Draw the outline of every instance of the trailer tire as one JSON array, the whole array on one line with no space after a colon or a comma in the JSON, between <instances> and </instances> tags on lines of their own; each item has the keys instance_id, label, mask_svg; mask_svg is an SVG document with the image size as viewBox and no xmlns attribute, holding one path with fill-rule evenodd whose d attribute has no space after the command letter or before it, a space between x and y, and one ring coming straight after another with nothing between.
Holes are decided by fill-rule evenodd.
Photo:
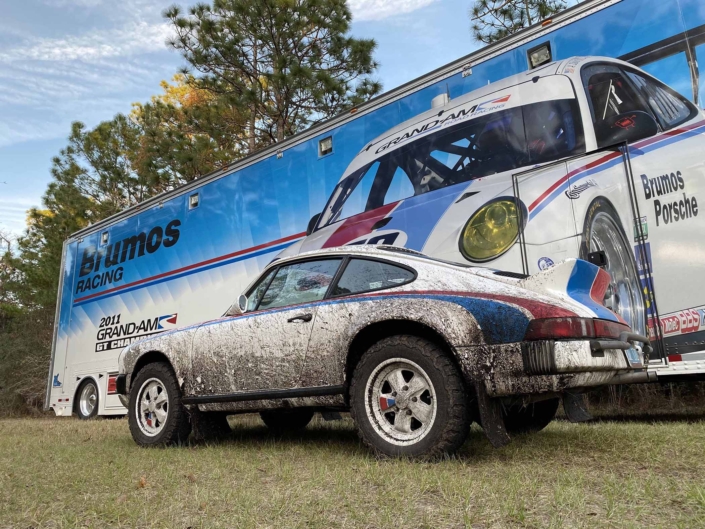
<instances>
[{"instance_id":1,"label":"trailer tire","mask_svg":"<svg viewBox=\"0 0 705 529\"><path fill-rule=\"evenodd\" d=\"M354 370L350 388L351 414L363 443L379 455L387 457L412 457L432 460L454 452L462 445L468 435L470 423L470 403L461 374L447 354L437 344L416 336L398 335L381 340L365 352Z\"/></svg>"},{"instance_id":2,"label":"trailer tire","mask_svg":"<svg viewBox=\"0 0 705 529\"><path fill-rule=\"evenodd\" d=\"M646 334L646 319L641 283L637 270L633 252L617 213L609 201L599 196L589 206L585 219L579 257L587 261L589 252L604 251L608 261L605 269L611 276L610 291L608 291L605 306L622 316L634 331L642 335Z\"/></svg>"},{"instance_id":3,"label":"trailer tire","mask_svg":"<svg viewBox=\"0 0 705 529\"><path fill-rule=\"evenodd\" d=\"M173 445L184 443L187 439L191 431L191 426L187 412L181 401L181 392L178 381L171 367L163 362L156 362L147 365L140 370L132 381L129 398L128 419L131 434L137 444L144 447Z\"/></svg>"},{"instance_id":4,"label":"trailer tire","mask_svg":"<svg viewBox=\"0 0 705 529\"><path fill-rule=\"evenodd\" d=\"M260 417L270 431L278 435L295 432L304 428L309 424L313 417L315 411L305 408L285 410L266 410L260 412Z\"/></svg>"},{"instance_id":5,"label":"trailer tire","mask_svg":"<svg viewBox=\"0 0 705 529\"><path fill-rule=\"evenodd\" d=\"M94 418L97 416L99 407L99 393L97 383L91 378L86 378L81 383L76 393L77 397L75 407L76 414L79 420L89 420Z\"/></svg>"},{"instance_id":6,"label":"trailer tire","mask_svg":"<svg viewBox=\"0 0 705 529\"><path fill-rule=\"evenodd\" d=\"M553 398L532 403L525 405L521 403L503 408L503 416L506 429L508 433L513 434L535 433L542 430L552 422L555 417L560 402L560 398Z\"/></svg>"}]
</instances>

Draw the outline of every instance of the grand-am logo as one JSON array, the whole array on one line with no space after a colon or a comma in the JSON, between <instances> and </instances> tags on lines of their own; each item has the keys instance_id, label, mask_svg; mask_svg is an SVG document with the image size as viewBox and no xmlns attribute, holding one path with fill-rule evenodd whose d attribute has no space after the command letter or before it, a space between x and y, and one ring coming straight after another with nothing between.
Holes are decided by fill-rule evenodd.
<instances>
[{"instance_id":1,"label":"grand-am logo","mask_svg":"<svg viewBox=\"0 0 705 529\"><path fill-rule=\"evenodd\" d=\"M565 191L565 194L569 199L574 200L578 199L583 192L591 187L597 187L597 183L594 179L590 179L582 184L576 184L572 186L572 187Z\"/></svg>"},{"instance_id":2,"label":"grand-am logo","mask_svg":"<svg viewBox=\"0 0 705 529\"><path fill-rule=\"evenodd\" d=\"M95 351L100 352L116 349L121 349L141 339L176 327L178 314L171 314L150 318L144 319L140 321L125 323L121 322L121 313L103 318L101 320L96 338Z\"/></svg>"},{"instance_id":3,"label":"grand-am logo","mask_svg":"<svg viewBox=\"0 0 705 529\"><path fill-rule=\"evenodd\" d=\"M390 245L404 247L408 239L407 233L397 230L377 230L375 232L362 236L347 243L346 245L377 245L381 244L386 245Z\"/></svg>"},{"instance_id":4,"label":"grand-am logo","mask_svg":"<svg viewBox=\"0 0 705 529\"><path fill-rule=\"evenodd\" d=\"M405 142L410 139L419 137L437 129L460 122L475 116L492 112L499 110L505 107L511 96L511 94L485 101L467 108L460 109L449 114L441 119L442 114L425 124L411 130L381 145L375 152L377 155L391 147Z\"/></svg>"}]
</instances>

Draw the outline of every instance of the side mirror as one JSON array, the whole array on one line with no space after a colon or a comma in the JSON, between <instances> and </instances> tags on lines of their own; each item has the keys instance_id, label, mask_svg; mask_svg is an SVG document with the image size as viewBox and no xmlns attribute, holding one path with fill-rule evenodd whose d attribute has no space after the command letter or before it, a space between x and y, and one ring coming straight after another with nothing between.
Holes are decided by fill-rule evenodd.
<instances>
[{"instance_id":1,"label":"side mirror","mask_svg":"<svg viewBox=\"0 0 705 529\"><path fill-rule=\"evenodd\" d=\"M658 134L658 125L652 116L645 112L641 111L634 111L616 115L602 122L596 129L599 147L605 147L619 144L625 142L631 143Z\"/></svg>"},{"instance_id":2,"label":"side mirror","mask_svg":"<svg viewBox=\"0 0 705 529\"><path fill-rule=\"evenodd\" d=\"M238 301L238 307L242 313L245 313L247 308L248 300L247 296L243 294L239 296Z\"/></svg>"},{"instance_id":3,"label":"side mirror","mask_svg":"<svg viewBox=\"0 0 705 529\"><path fill-rule=\"evenodd\" d=\"M311 235L322 213L318 213L311 218L308 224L306 232L306 236Z\"/></svg>"}]
</instances>

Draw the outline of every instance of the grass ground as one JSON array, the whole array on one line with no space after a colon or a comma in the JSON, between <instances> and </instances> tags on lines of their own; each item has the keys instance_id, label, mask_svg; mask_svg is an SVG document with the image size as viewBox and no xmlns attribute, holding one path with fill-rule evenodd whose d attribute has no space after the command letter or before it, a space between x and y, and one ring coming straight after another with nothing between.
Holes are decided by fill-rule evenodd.
<instances>
[{"instance_id":1,"label":"grass ground","mask_svg":"<svg viewBox=\"0 0 705 529\"><path fill-rule=\"evenodd\" d=\"M16 419L0 421L0 527L24 528L55 527L162 527L166 528L209 527L355 527L378 528L407 527L705 527L705 422L601 422L579 425L556 421L541 433L518 439L504 449L493 449L475 427L470 438L456 457L434 464L405 461L378 461L360 446L350 420L332 423L316 422L300 435L283 439L272 438L256 418L235 420L232 440L166 449L140 449L132 442L125 419L82 422L72 419Z\"/></svg>"}]
</instances>

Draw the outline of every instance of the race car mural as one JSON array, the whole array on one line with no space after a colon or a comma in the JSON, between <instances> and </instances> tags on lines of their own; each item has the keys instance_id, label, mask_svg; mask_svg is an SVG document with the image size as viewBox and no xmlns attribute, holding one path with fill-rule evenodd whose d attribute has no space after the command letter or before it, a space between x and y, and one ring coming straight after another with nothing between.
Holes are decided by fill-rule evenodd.
<instances>
[{"instance_id":1,"label":"race car mural","mask_svg":"<svg viewBox=\"0 0 705 529\"><path fill-rule=\"evenodd\" d=\"M283 255L346 244L385 244L402 246L453 262L470 263L529 274L569 257L590 258L604 264L613 279L605 297L605 305L622 315L632 328L645 332L647 324L645 316L654 314L652 290L659 291L659 311L664 315L705 304L700 276L701 260L688 255L705 232L705 216L700 213L698 201L705 195L705 116L691 102L646 73L620 60L597 57L575 57L507 78L443 104L393 128L365 145L343 174L322 213L312 219L309 236L283 251ZM659 332L651 321L652 336ZM671 325L665 343L670 345Z\"/></svg>"}]
</instances>

